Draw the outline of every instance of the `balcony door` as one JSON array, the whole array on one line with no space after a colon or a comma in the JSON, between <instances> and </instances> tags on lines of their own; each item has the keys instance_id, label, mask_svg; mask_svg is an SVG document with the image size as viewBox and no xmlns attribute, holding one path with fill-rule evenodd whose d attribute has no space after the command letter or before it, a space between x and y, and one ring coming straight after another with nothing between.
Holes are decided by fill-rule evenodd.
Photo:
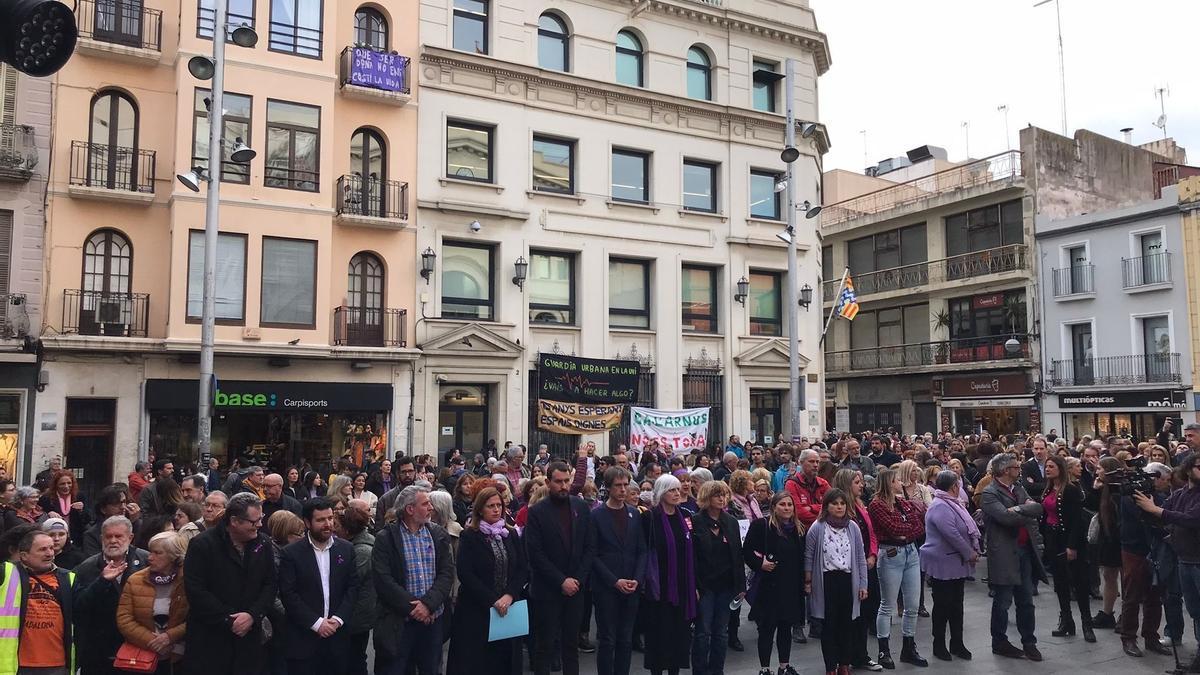
<instances>
[{"instance_id":1,"label":"balcony door","mask_svg":"<svg viewBox=\"0 0 1200 675\"><path fill-rule=\"evenodd\" d=\"M344 188L345 212L360 215L383 217L386 212L383 186L386 179L386 148L382 137L374 130L363 128L354 133L350 148L350 175Z\"/></svg>"},{"instance_id":2,"label":"balcony door","mask_svg":"<svg viewBox=\"0 0 1200 675\"><path fill-rule=\"evenodd\" d=\"M89 186L125 190L136 190L137 180L138 111L132 100L123 93L110 90L101 92L93 98L91 109L91 121L89 133L87 182Z\"/></svg>"},{"instance_id":3,"label":"balcony door","mask_svg":"<svg viewBox=\"0 0 1200 675\"><path fill-rule=\"evenodd\" d=\"M1088 260L1086 247L1082 246L1067 248L1067 254L1069 262L1070 286L1067 291L1071 294L1091 292L1091 281L1088 275Z\"/></svg>"},{"instance_id":4,"label":"balcony door","mask_svg":"<svg viewBox=\"0 0 1200 675\"><path fill-rule=\"evenodd\" d=\"M1093 359L1094 349L1092 327L1091 323L1070 325L1071 337L1072 361L1073 374L1072 385L1089 385L1094 383Z\"/></svg>"},{"instance_id":5,"label":"balcony door","mask_svg":"<svg viewBox=\"0 0 1200 675\"><path fill-rule=\"evenodd\" d=\"M1162 231L1141 234L1138 238L1140 247L1142 283L1147 285L1152 284L1163 283L1168 280L1165 251L1163 243L1163 236Z\"/></svg>"},{"instance_id":6,"label":"balcony door","mask_svg":"<svg viewBox=\"0 0 1200 675\"><path fill-rule=\"evenodd\" d=\"M95 232L85 241L80 304L79 333L87 335L125 335L132 318L131 282L132 270L132 248L126 237L115 230L106 229Z\"/></svg>"},{"instance_id":7,"label":"balcony door","mask_svg":"<svg viewBox=\"0 0 1200 675\"><path fill-rule=\"evenodd\" d=\"M1143 341L1143 351L1145 363L1146 382L1162 382L1171 381L1172 377L1171 351L1172 351L1168 317L1163 316L1141 318Z\"/></svg>"},{"instance_id":8,"label":"balcony door","mask_svg":"<svg viewBox=\"0 0 1200 675\"><path fill-rule=\"evenodd\" d=\"M355 255L349 263L346 322L346 333L348 344L355 346L384 346L383 318L384 296L384 271L380 259L371 253L362 252Z\"/></svg>"},{"instance_id":9,"label":"balcony door","mask_svg":"<svg viewBox=\"0 0 1200 675\"><path fill-rule=\"evenodd\" d=\"M133 47L141 47L143 31L143 0L95 0L94 33L96 39L107 42L121 44Z\"/></svg>"}]
</instances>

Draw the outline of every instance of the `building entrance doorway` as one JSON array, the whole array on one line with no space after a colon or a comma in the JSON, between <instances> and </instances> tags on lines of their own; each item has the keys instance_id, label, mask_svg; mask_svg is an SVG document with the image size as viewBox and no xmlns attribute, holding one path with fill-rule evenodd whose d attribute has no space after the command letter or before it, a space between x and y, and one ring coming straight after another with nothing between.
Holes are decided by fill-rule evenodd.
<instances>
[{"instance_id":1,"label":"building entrance doorway","mask_svg":"<svg viewBox=\"0 0 1200 675\"><path fill-rule=\"evenodd\" d=\"M487 444L489 429L488 398L488 385L478 385L454 384L440 386L438 425L438 460L440 465L448 452L455 448L461 449L466 457L481 451Z\"/></svg>"}]
</instances>

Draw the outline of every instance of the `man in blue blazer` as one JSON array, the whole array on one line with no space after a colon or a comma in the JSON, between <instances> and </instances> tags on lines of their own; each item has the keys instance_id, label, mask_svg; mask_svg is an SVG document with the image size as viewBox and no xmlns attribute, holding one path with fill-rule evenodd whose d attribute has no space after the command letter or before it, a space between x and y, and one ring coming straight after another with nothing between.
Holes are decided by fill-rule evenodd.
<instances>
[{"instance_id":1,"label":"man in blue blazer","mask_svg":"<svg viewBox=\"0 0 1200 675\"><path fill-rule=\"evenodd\" d=\"M555 461L547 469L549 497L530 508L524 534L531 571L530 594L531 626L534 642L533 664L535 675L549 675L552 649L559 642L563 675L579 675L578 637L584 609L583 594L592 567L595 550L594 530L588 508L583 500L570 494L571 470L565 463Z\"/></svg>"},{"instance_id":2,"label":"man in blue blazer","mask_svg":"<svg viewBox=\"0 0 1200 675\"><path fill-rule=\"evenodd\" d=\"M280 595L287 615L285 637L288 671L290 675L341 675L345 673L348 661L348 634L342 630L351 617L356 598L357 584L354 547L348 542L333 536L334 516L332 503L323 497L306 500L301 514L308 530L305 538L283 548L280 555L278 576Z\"/></svg>"},{"instance_id":3,"label":"man in blue blazer","mask_svg":"<svg viewBox=\"0 0 1200 675\"><path fill-rule=\"evenodd\" d=\"M629 675L632 655L632 642L640 588L643 580L647 557L647 547L637 510L625 504L632 477L628 471L620 467L612 467L603 472L602 481L608 492L608 501L592 511L596 542L596 553L592 568L592 593L596 613L598 642L597 661L597 675Z\"/></svg>"}]
</instances>

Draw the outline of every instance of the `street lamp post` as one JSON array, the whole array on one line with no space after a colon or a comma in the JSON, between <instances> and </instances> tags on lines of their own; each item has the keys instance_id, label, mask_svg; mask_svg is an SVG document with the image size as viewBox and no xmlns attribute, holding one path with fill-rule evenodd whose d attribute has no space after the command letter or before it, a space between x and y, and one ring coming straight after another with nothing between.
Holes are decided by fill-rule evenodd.
<instances>
[{"instance_id":1,"label":"street lamp post","mask_svg":"<svg viewBox=\"0 0 1200 675\"><path fill-rule=\"evenodd\" d=\"M804 408L805 393L801 386L799 372L798 299L797 295L798 277L795 183L794 160L786 163L786 200L787 228L789 235L787 245L787 267L786 302L788 321L789 368L789 382L791 409L791 436L802 436L802 426L801 415ZM785 143L787 148L795 148L794 73L794 61L789 57L785 63L785 104L786 120Z\"/></svg>"}]
</instances>

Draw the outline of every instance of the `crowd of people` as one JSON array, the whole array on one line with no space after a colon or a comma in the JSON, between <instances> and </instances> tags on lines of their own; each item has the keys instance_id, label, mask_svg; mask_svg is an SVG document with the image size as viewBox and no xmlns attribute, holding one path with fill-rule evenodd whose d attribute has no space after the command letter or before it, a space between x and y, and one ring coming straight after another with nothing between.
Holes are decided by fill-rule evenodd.
<instances>
[{"instance_id":1,"label":"crowd of people","mask_svg":"<svg viewBox=\"0 0 1200 675\"><path fill-rule=\"evenodd\" d=\"M531 457L523 445L492 446L473 456L380 458L357 467L346 457L322 471L306 466L179 467L167 458L135 466L126 481L102 487L93 504L84 503L75 474L55 460L26 487L0 475L0 672L36 675L111 674L116 672L357 675L368 673L370 644L376 675L517 675L528 667L538 675L579 673L579 653L595 652L598 675L627 675L637 653L650 673L720 675L729 650L743 651L743 618L754 625L760 675L797 675L792 647L818 638L826 674L929 666L915 640L924 617L936 660L970 660L983 637L964 633L964 592L985 555L993 654L1041 662L1033 596L1049 583L1061 611L1052 636L1096 642L1098 630L1113 629L1129 657L1172 653L1183 641L1185 607L1200 641L1200 424L1190 424L1178 440L1168 428L1150 441L1046 435L847 433L767 447L732 436L721 448L682 455L656 445L599 456L591 442L557 459L544 444ZM528 634L489 641L492 624L528 612ZM1018 645L1009 640L1009 613L1014 603Z\"/></svg>"}]
</instances>

